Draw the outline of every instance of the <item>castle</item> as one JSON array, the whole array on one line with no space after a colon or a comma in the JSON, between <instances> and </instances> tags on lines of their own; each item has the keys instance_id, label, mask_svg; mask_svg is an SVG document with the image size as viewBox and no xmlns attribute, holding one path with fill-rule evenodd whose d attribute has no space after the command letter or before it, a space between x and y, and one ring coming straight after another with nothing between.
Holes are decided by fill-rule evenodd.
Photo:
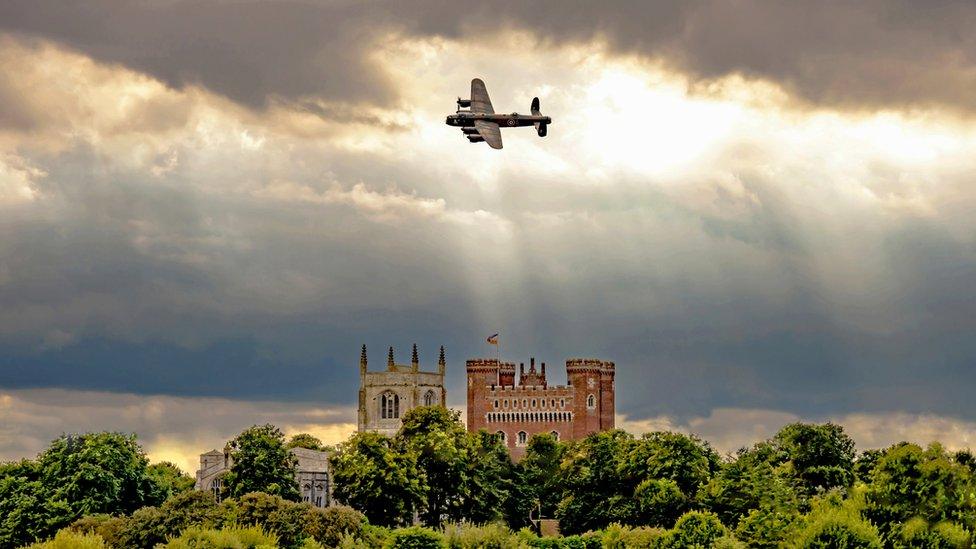
<instances>
[{"instance_id":1,"label":"castle","mask_svg":"<svg viewBox=\"0 0 976 549\"><path fill-rule=\"evenodd\" d=\"M517 384L515 364L494 359L473 359L467 361L467 429L473 433L481 429L497 434L508 448L513 457L517 459L523 456L529 439L535 434L550 433L560 440L573 440L583 438L589 434L614 428L615 394L614 384L615 366L613 362L591 359L571 359L566 361L567 386L549 386L546 376L546 364L542 363L538 371L533 357L528 372L521 363Z\"/></svg>"},{"instance_id":2,"label":"castle","mask_svg":"<svg viewBox=\"0 0 976 549\"><path fill-rule=\"evenodd\" d=\"M368 371L366 345L362 347L360 361L360 375L361 379L359 395L358 431L374 431L390 436L395 435L402 424L402 417L410 410L419 406L446 406L446 393L444 387L444 378L446 367L444 347L440 348L436 373L421 371L417 347L414 343L412 350L411 365L400 365L395 363L393 347L390 347L385 371Z\"/></svg>"}]
</instances>

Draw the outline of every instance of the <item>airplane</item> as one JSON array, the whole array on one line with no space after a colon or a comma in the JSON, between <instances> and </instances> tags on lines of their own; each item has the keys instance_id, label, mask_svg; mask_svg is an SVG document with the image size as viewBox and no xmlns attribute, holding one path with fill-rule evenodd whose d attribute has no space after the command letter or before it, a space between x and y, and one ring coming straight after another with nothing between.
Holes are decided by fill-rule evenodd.
<instances>
[{"instance_id":1,"label":"airplane","mask_svg":"<svg viewBox=\"0 0 976 549\"><path fill-rule=\"evenodd\" d=\"M485 142L494 149L503 149L500 127L517 127L534 126L539 136L544 138L547 134L547 127L551 122L551 117L541 115L539 98L535 97L530 105L531 115L521 115L517 113L505 114L495 114L484 83L481 79L476 78L471 81L471 91L469 100L458 98L456 114L447 116L446 123L450 126L460 127L463 133L471 143Z\"/></svg>"}]
</instances>

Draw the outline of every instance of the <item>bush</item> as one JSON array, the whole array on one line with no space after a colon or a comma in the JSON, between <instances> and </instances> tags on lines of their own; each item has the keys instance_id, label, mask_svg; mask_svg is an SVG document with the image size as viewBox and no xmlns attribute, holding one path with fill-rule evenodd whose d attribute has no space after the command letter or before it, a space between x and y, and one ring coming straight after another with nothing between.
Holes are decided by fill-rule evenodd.
<instances>
[{"instance_id":1,"label":"bush","mask_svg":"<svg viewBox=\"0 0 976 549\"><path fill-rule=\"evenodd\" d=\"M901 526L898 537L893 544L894 549L952 549L973 547L970 533L961 525L951 522L941 522L930 528L929 524L922 518L915 518L908 521Z\"/></svg>"},{"instance_id":2,"label":"bush","mask_svg":"<svg viewBox=\"0 0 976 549\"><path fill-rule=\"evenodd\" d=\"M229 526L219 530L196 527L187 528L178 538L171 539L166 545L157 546L163 549L275 549L279 547L277 537L264 531L260 526Z\"/></svg>"},{"instance_id":3,"label":"bush","mask_svg":"<svg viewBox=\"0 0 976 549\"><path fill-rule=\"evenodd\" d=\"M666 530L660 528L644 527L639 527L633 528L614 523L604 531L602 541L603 547L607 549L640 549L655 548L660 545L662 537L666 534Z\"/></svg>"},{"instance_id":4,"label":"bush","mask_svg":"<svg viewBox=\"0 0 976 549\"><path fill-rule=\"evenodd\" d=\"M862 518L858 512L849 508L839 507L826 509L816 510L807 518L807 523L801 528L791 546L796 549L833 548L860 549L880 549L882 545L877 529L870 523Z\"/></svg>"},{"instance_id":5,"label":"bush","mask_svg":"<svg viewBox=\"0 0 976 549\"><path fill-rule=\"evenodd\" d=\"M647 525L669 528L673 526L676 520L684 512L688 505L688 499L682 492L677 483L669 479L646 479L637 486L633 497L637 500L641 521Z\"/></svg>"},{"instance_id":6,"label":"bush","mask_svg":"<svg viewBox=\"0 0 976 549\"><path fill-rule=\"evenodd\" d=\"M427 528L413 526L415 527L403 528L393 531L388 547L391 549L440 549L446 547L443 537L439 533Z\"/></svg>"},{"instance_id":7,"label":"bush","mask_svg":"<svg viewBox=\"0 0 976 549\"><path fill-rule=\"evenodd\" d=\"M673 530L670 534L671 538L671 546L678 547L687 547L694 546L711 547L718 539L728 535L728 531L715 514L710 512L690 511L681 516L677 521Z\"/></svg>"},{"instance_id":8,"label":"bush","mask_svg":"<svg viewBox=\"0 0 976 549\"><path fill-rule=\"evenodd\" d=\"M54 538L48 541L35 543L24 548L25 549L108 549L102 538L96 534L78 532L67 529L63 529L58 531Z\"/></svg>"},{"instance_id":9,"label":"bush","mask_svg":"<svg viewBox=\"0 0 976 549\"><path fill-rule=\"evenodd\" d=\"M451 549L518 549L530 546L523 542L503 524L496 523L479 526L471 525L445 524L444 534L447 547Z\"/></svg>"},{"instance_id":10,"label":"bush","mask_svg":"<svg viewBox=\"0 0 976 549\"><path fill-rule=\"evenodd\" d=\"M302 521L304 534L314 539L327 547L337 547L344 536L359 537L363 530L365 519L364 515L349 507L343 506L336 506L323 509L312 507L306 510Z\"/></svg>"}]
</instances>

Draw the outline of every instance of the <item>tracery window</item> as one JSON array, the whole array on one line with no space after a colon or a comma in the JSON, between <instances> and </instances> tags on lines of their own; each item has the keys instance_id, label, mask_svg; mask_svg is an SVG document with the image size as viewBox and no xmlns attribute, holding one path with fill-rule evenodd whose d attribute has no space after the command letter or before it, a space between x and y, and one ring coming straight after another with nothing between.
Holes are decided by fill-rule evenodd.
<instances>
[{"instance_id":1,"label":"tracery window","mask_svg":"<svg viewBox=\"0 0 976 549\"><path fill-rule=\"evenodd\" d=\"M436 401L436 396L433 390L429 390L424 394L423 400L424 406L431 406L435 405ZM497 400L495 406L497 409Z\"/></svg>"},{"instance_id":2,"label":"tracery window","mask_svg":"<svg viewBox=\"0 0 976 549\"><path fill-rule=\"evenodd\" d=\"M596 406L596 400L595 395L591 394L587 396L587 407L591 409L595 408Z\"/></svg>"},{"instance_id":3,"label":"tracery window","mask_svg":"<svg viewBox=\"0 0 976 549\"><path fill-rule=\"evenodd\" d=\"M554 437L556 441L559 441L560 439L559 432L554 430L549 433Z\"/></svg>"},{"instance_id":4,"label":"tracery window","mask_svg":"<svg viewBox=\"0 0 976 549\"><path fill-rule=\"evenodd\" d=\"M399 396L391 391L389 391L382 394L380 403L382 419L397 419L400 417L399 406Z\"/></svg>"},{"instance_id":5,"label":"tracery window","mask_svg":"<svg viewBox=\"0 0 976 549\"><path fill-rule=\"evenodd\" d=\"M527 433L524 431L519 431L517 435L517 445L522 446L524 446L527 442Z\"/></svg>"},{"instance_id":6,"label":"tracery window","mask_svg":"<svg viewBox=\"0 0 976 549\"><path fill-rule=\"evenodd\" d=\"M222 483L220 478L216 478L211 481L210 485L210 489L214 496L216 502L221 502Z\"/></svg>"},{"instance_id":7,"label":"tracery window","mask_svg":"<svg viewBox=\"0 0 976 549\"><path fill-rule=\"evenodd\" d=\"M497 431L495 434L503 444L507 444L507 439L506 435L504 431Z\"/></svg>"}]
</instances>

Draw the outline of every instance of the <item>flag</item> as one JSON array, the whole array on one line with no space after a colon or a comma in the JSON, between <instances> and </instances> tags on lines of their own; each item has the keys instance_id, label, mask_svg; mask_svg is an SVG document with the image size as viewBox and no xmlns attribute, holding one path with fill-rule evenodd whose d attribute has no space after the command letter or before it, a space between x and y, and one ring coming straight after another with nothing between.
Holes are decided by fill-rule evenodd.
<instances>
[{"instance_id":1,"label":"flag","mask_svg":"<svg viewBox=\"0 0 976 549\"><path fill-rule=\"evenodd\" d=\"M493 345L498 345L498 336L499 334L495 333L497 334L492 335L487 338L487 343Z\"/></svg>"}]
</instances>

